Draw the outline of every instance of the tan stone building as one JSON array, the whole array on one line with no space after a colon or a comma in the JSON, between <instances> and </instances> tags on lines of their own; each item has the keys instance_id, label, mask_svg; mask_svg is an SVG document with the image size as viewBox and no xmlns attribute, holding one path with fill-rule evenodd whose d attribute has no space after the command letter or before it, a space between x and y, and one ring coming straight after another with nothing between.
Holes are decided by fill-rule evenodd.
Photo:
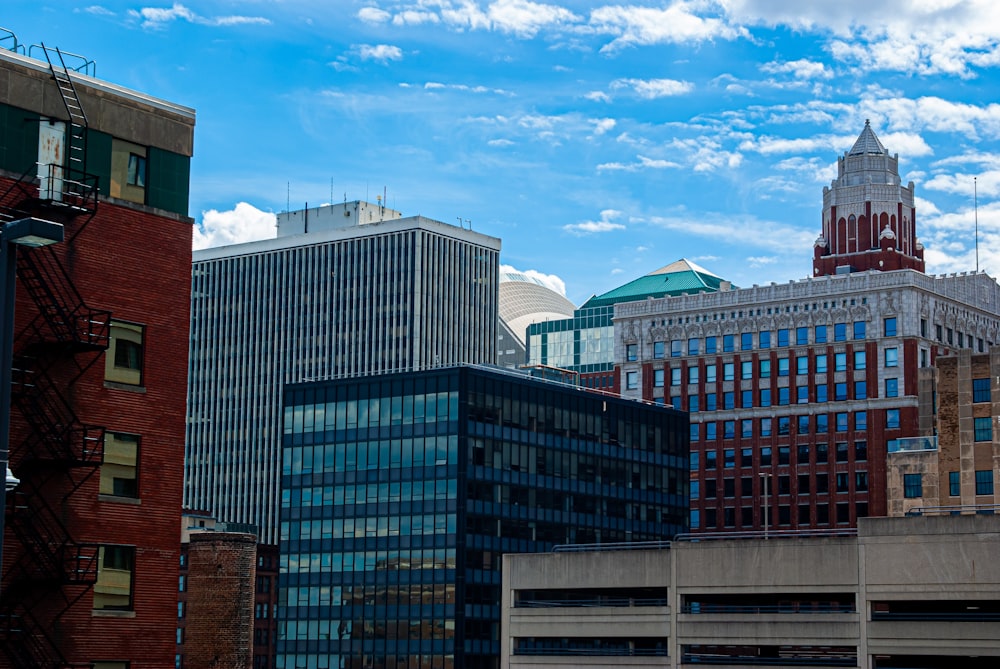
<instances>
[{"instance_id":1,"label":"tan stone building","mask_svg":"<svg viewBox=\"0 0 1000 669\"><path fill-rule=\"evenodd\" d=\"M887 468L888 515L902 515L906 513L993 513L996 509L996 484L1000 452L994 427L1000 414L1000 348L992 347L985 354L963 349L950 356L938 358L934 368L922 369L919 385L920 427L924 437L890 441Z\"/></svg>"},{"instance_id":2,"label":"tan stone building","mask_svg":"<svg viewBox=\"0 0 1000 669\"><path fill-rule=\"evenodd\" d=\"M513 669L552 667L675 667L704 664L723 667L838 666L864 669L911 668L932 669L997 667L1000 657L1000 517L969 515L956 517L861 518L855 530L801 534L692 535L654 547L611 550L573 546L573 551L503 556L502 667Z\"/></svg>"}]
</instances>

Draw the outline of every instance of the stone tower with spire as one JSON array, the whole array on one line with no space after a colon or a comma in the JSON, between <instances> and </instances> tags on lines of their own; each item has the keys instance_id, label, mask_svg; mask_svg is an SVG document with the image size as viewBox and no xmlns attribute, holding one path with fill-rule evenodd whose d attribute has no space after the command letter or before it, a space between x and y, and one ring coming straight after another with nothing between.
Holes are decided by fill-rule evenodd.
<instances>
[{"instance_id":1,"label":"stone tower with spire","mask_svg":"<svg viewBox=\"0 0 1000 669\"><path fill-rule=\"evenodd\" d=\"M902 187L898 171L898 154L890 156L866 120L864 128L851 149L838 159L838 176L823 192L823 234L815 241L814 258L814 276L819 276L871 270L913 269L924 272L923 246L916 239L913 181Z\"/></svg>"}]
</instances>

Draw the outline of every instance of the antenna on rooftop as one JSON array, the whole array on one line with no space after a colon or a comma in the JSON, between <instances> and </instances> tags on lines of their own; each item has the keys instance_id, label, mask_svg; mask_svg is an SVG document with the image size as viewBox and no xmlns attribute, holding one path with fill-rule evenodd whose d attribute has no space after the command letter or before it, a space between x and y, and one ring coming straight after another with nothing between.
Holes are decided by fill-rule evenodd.
<instances>
[{"instance_id":1,"label":"antenna on rooftop","mask_svg":"<svg viewBox=\"0 0 1000 669\"><path fill-rule=\"evenodd\" d=\"M977 183L977 177L974 177L974 201L975 223L975 238L976 260L976 272L979 273L979 250L978 227L978 206Z\"/></svg>"},{"instance_id":2,"label":"antenna on rooftop","mask_svg":"<svg viewBox=\"0 0 1000 669\"><path fill-rule=\"evenodd\" d=\"M286 184L286 212L290 212L290 180Z\"/></svg>"}]
</instances>

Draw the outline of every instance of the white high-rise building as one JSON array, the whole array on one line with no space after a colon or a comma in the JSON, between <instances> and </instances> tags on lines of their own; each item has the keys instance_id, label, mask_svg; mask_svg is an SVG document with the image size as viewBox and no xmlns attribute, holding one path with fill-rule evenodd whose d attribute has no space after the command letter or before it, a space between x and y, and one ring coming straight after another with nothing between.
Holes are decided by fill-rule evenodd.
<instances>
[{"instance_id":1,"label":"white high-rise building","mask_svg":"<svg viewBox=\"0 0 1000 669\"><path fill-rule=\"evenodd\" d=\"M399 212L365 202L347 202L279 215L277 238L194 252L193 269L187 437L185 447L185 507L209 512L223 521L257 525L263 543L277 543L277 512L281 470L280 455L282 391L284 384L309 380L414 370L458 363L494 364L496 360L499 239L418 216L403 218Z\"/></svg>"}]
</instances>

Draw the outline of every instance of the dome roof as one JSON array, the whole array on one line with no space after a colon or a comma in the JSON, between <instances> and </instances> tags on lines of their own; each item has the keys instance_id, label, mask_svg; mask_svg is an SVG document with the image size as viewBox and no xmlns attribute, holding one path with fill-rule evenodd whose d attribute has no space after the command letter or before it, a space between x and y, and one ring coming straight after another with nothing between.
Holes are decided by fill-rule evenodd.
<instances>
[{"instance_id":1,"label":"dome roof","mask_svg":"<svg viewBox=\"0 0 1000 669\"><path fill-rule=\"evenodd\" d=\"M524 346L527 326L548 320L560 320L573 317L574 305L566 297L547 287L540 281L519 272L501 272L499 288L499 300L498 309L500 318Z\"/></svg>"}]
</instances>

